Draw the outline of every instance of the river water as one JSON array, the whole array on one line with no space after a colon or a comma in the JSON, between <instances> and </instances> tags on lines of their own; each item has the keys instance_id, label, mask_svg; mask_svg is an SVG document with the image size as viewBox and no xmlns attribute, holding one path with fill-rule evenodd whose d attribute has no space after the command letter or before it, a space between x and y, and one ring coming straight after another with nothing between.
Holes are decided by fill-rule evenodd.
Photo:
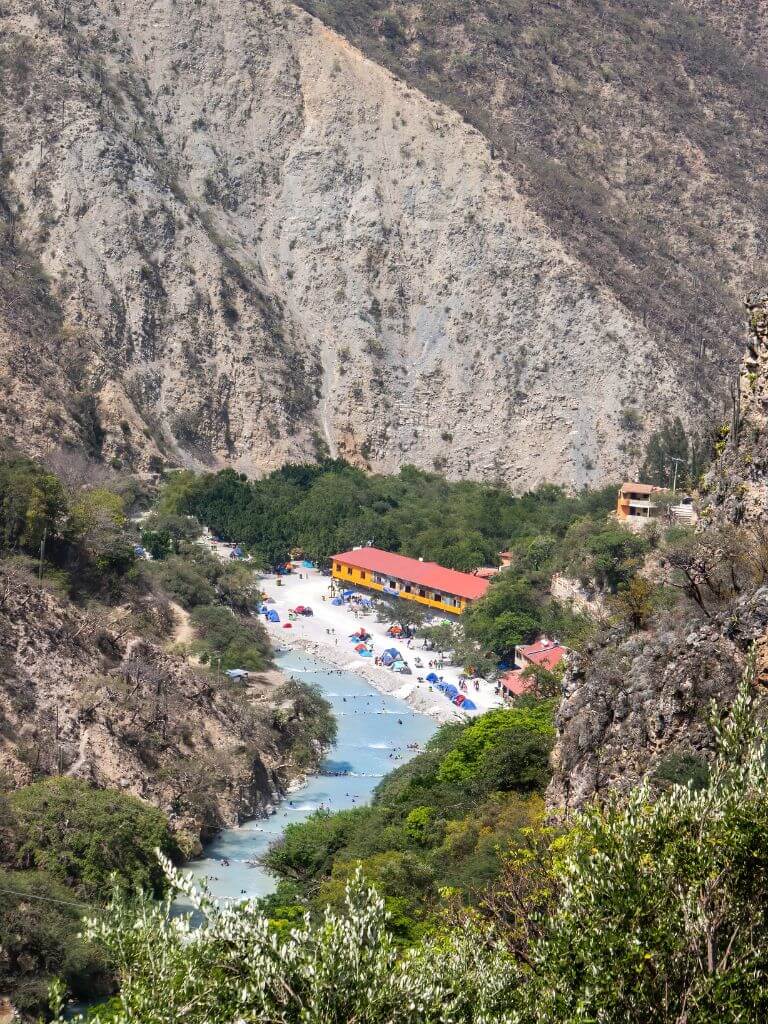
<instances>
[{"instance_id":1,"label":"river water","mask_svg":"<svg viewBox=\"0 0 768 1024\"><path fill-rule=\"evenodd\" d=\"M204 851L204 856L187 864L184 869L199 877L207 877L210 892L221 898L263 897L275 889L277 880L262 868L250 866L247 862L262 855L288 824L302 821L318 809L342 810L368 803L377 784L383 776L412 757L416 751L408 749L408 744L424 745L438 727L432 719L414 711L397 698L379 693L363 678L352 672L341 671L305 653L293 651L276 657L277 666L285 673L318 685L331 704L338 723L337 743L324 761L319 775L311 777L303 787L290 795L270 818L248 821L239 827L223 831Z\"/></svg>"}]
</instances>

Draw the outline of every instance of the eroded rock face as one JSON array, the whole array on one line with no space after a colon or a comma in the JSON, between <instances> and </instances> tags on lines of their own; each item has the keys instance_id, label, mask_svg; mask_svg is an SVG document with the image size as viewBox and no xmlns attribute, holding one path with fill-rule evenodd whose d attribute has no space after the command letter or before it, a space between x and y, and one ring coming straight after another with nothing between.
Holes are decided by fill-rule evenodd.
<instances>
[{"instance_id":1,"label":"eroded rock face","mask_svg":"<svg viewBox=\"0 0 768 1024\"><path fill-rule=\"evenodd\" d=\"M191 842L219 827L259 814L276 801L288 779L285 744L273 726L268 695L262 695L258 707L153 644L119 631L51 594L11 566L0 566L0 773L19 786L41 775L64 774L91 781L95 786L118 789L148 801L168 814L173 828L188 835Z\"/></svg>"},{"instance_id":2,"label":"eroded rock face","mask_svg":"<svg viewBox=\"0 0 768 1024\"><path fill-rule=\"evenodd\" d=\"M725 709L732 703L749 648L764 638L768 625L768 589L762 588L703 624L678 623L668 629L622 637L616 634L575 660L565 675L563 700L556 719L558 737L554 754L554 776L547 794L551 803L568 810L605 795L608 790L626 791L652 775L671 752L709 758L713 749L708 717L712 703Z\"/></svg>"},{"instance_id":3,"label":"eroded rock face","mask_svg":"<svg viewBox=\"0 0 768 1024\"><path fill-rule=\"evenodd\" d=\"M379 470L395 471L403 461L461 476L497 476L522 489L546 480L578 485L617 476L626 464L621 408L629 400L643 409L648 430L671 404L686 418L685 373L660 355L656 342L612 294L596 286L522 199L512 176L491 159L488 142L457 115L405 86L308 15L283 2L163 0L73 0L65 12L52 0L10 0L5 19L13 59L5 87L4 152L10 163L8 198L16 217L15 238L39 258L61 312L48 354L62 363L60 380L26 384L0 422L22 443L82 436L66 395L95 386L99 394L97 443L106 457L142 470L161 457L184 463L262 471L327 450ZM17 335L10 329L0 340L8 360L16 355ZM62 425L52 431L46 403L52 403Z\"/></svg>"},{"instance_id":4,"label":"eroded rock face","mask_svg":"<svg viewBox=\"0 0 768 1024\"><path fill-rule=\"evenodd\" d=\"M768 364L768 291L755 291L747 296L745 303L748 331L747 346L741 365L737 388L734 393L734 411L720 444L722 450L707 476L706 487L709 498L707 513L710 519L723 520L736 524L743 522L758 523L765 520L768 509Z\"/></svg>"}]
</instances>

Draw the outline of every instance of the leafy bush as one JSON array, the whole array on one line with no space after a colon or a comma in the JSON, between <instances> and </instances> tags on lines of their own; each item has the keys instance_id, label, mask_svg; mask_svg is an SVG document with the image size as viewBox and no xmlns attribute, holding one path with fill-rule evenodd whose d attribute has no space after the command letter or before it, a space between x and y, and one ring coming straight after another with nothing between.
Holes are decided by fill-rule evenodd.
<instances>
[{"instance_id":1,"label":"leafy bush","mask_svg":"<svg viewBox=\"0 0 768 1024\"><path fill-rule=\"evenodd\" d=\"M113 872L123 884L160 895L165 883L155 855L156 848L175 858L180 854L162 813L137 799L114 791L96 789L79 780L56 777L11 792L7 797L15 822L15 848L12 865L23 870L44 870L49 876L89 897L101 898L108 888Z\"/></svg>"},{"instance_id":2,"label":"leafy bush","mask_svg":"<svg viewBox=\"0 0 768 1024\"><path fill-rule=\"evenodd\" d=\"M89 909L75 900L71 891L42 871L0 871L0 989L24 1016L39 1014L47 1009L49 984L56 978L62 978L69 991L78 999L90 999L108 994L114 985L105 953L78 937L82 927L82 915Z\"/></svg>"},{"instance_id":3,"label":"leafy bush","mask_svg":"<svg viewBox=\"0 0 768 1024\"><path fill-rule=\"evenodd\" d=\"M182 556L168 556L159 567L159 578L163 586L171 596L186 609L192 609L202 605L211 605L216 597L215 587L206 573L197 563Z\"/></svg>"},{"instance_id":4,"label":"leafy bush","mask_svg":"<svg viewBox=\"0 0 768 1024\"><path fill-rule=\"evenodd\" d=\"M192 621L197 637L196 648L207 660L216 662L222 670L239 668L251 671L261 671L271 664L269 640L263 626L254 618L237 615L227 608L213 605L195 607L192 613Z\"/></svg>"}]
</instances>

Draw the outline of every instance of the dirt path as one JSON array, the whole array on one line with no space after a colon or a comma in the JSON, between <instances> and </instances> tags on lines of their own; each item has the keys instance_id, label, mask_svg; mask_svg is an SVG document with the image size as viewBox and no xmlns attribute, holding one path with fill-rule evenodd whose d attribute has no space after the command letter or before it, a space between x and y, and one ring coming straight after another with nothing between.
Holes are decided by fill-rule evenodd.
<instances>
[{"instance_id":1,"label":"dirt path","mask_svg":"<svg viewBox=\"0 0 768 1024\"><path fill-rule=\"evenodd\" d=\"M190 613L177 603L171 601L171 607L173 611L176 623L175 629L171 642L175 645L183 645L191 643L194 638L194 629L192 625Z\"/></svg>"}]
</instances>

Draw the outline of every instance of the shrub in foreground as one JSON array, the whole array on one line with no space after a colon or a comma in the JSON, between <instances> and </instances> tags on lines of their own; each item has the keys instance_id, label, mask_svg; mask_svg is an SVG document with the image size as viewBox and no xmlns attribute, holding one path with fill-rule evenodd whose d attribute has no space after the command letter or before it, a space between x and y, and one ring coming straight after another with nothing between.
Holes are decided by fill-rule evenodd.
<instances>
[{"instance_id":1,"label":"shrub in foreground","mask_svg":"<svg viewBox=\"0 0 768 1024\"><path fill-rule=\"evenodd\" d=\"M251 902L224 909L165 865L171 885L189 897L205 920L196 931L187 918L168 919L169 903L131 905L119 894L104 917L88 922L87 937L101 944L117 966L123 984L115 1022L225 1024L241 1020L304 1024L413 1024L427 1022L446 1024L630 1024L650 1021L730 1024L767 1019L768 1001L768 776L765 735L754 713L749 685L744 684L729 718L717 727L720 751L706 788L675 786L652 803L650 789L642 787L625 802L585 811L537 857L516 855L520 872L504 913L498 898L489 920L465 912L399 953L382 900L357 874L348 882L343 911L327 910L318 922L307 917L294 930L276 930Z\"/></svg>"}]
</instances>

